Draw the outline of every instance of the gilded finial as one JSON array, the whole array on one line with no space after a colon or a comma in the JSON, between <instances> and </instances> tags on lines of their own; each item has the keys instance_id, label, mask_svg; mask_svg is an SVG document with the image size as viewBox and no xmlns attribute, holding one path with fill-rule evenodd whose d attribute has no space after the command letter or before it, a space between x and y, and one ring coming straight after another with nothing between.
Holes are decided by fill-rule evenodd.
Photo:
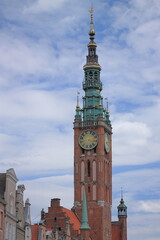
<instances>
[{"instance_id":1,"label":"gilded finial","mask_svg":"<svg viewBox=\"0 0 160 240\"><path fill-rule=\"evenodd\" d=\"M95 33L94 28L93 15L93 5L92 3L90 10L89 11L91 20L90 21L90 33L89 31L90 39L93 40L94 40L94 37Z\"/></svg>"}]
</instances>

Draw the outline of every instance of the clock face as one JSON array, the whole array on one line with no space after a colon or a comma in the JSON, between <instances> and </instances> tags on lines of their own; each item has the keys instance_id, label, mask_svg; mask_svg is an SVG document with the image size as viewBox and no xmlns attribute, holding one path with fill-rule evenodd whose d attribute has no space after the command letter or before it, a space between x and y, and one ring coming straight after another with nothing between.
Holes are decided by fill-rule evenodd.
<instances>
[{"instance_id":1,"label":"clock face","mask_svg":"<svg viewBox=\"0 0 160 240\"><path fill-rule=\"evenodd\" d=\"M90 150L96 147L98 143L98 134L95 132L91 130L86 130L82 132L79 137L79 143L82 148L86 150Z\"/></svg>"},{"instance_id":2,"label":"clock face","mask_svg":"<svg viewBox=\"0 0 160 240\"><path fill-rule=\"evenodd\" d=\"M104 144L106 152L109 153L110 149L110 140L109 135L110 134L106 133L105 132L104 139L105 137L104 142L105 140Z\"/></svg>"}]
</instances>

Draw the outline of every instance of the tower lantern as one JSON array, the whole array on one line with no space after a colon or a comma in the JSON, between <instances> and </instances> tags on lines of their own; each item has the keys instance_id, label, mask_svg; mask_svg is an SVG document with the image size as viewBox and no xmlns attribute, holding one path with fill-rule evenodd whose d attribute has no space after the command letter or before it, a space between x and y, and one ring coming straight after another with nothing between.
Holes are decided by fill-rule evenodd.
<instances>
[{"instance_id":1,"label":"tower lantern","mask_svg":"<svg viewBox=\"0 0 160 240\"><path fill-rule=\"evenodd\" d=\"M117 208L118 208L118 217L127 217L127 207L124 203L123 197L122 199L121 197L120 203Z\"/></svg>"}]
</instances>

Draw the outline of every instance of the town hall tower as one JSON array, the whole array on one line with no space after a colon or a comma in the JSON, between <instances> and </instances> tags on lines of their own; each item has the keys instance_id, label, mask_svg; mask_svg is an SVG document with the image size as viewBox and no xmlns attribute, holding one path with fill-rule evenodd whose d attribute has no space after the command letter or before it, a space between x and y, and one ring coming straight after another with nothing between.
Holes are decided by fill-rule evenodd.
<instances>
[{"instance_id":1,"label":"town hall tower","mask_svg":"<svg viewBox=\"0 0 160 240\"><path fill-rule=\"evenodd\" d=\"M88 54L86 58L86 63L83 68L84 70L84 75L83 88L85 95L83 98L83 107L80 109L79 103L79 99L77 100L76 113L74 123L74 210L79 219L81 220L82 214L82 209L83 193L86 192L86 197L88 212L88 222L90 229L90 238L94 240L112 240L111 227L111 216L112 194L112 128L109 116L108 107L105 109L103 105L103 97L101 96L102 84L100 77L101 66L99 65L98 58L96 51L97 46L94 40L95 32L93 22L93 9L91 8L90 12L91 16L90 29L89 33L90 39L88 46Z\"/></svg>"}]
</instances>

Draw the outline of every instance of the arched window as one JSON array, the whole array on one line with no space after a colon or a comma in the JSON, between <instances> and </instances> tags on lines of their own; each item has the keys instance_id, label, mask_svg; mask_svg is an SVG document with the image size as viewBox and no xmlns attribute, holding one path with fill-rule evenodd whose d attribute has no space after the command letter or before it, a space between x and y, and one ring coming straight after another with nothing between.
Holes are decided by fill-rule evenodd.
<instances>
[{"instance_id":1,"label":"arched window","mask_svg":"<svg viewBox=\"0 0 160 240\"><path fill-rule=\"evenodd\" d=\"M84 167L84 161L82 161L81 164L81 181L84 181L85 170Z\"/></svg>"},{"instance_id":2,"label":"arched window","mask_svg":"<svg viewBox=\"0 0 160 240\"><path fill-rule=\"evenodd\" d=\"M89 75L89 80L92 81L93 79L93 74L90 70Z\"/></svg>"},{"instance_id":3,"label":"arched window","mask_svg":"<svg viewBox=\"0 0 160 240\"><path fill-rule=\"evenodd\" d=\"M96 181L96 161L93 161L93 181Z\"/></svg>"},{"instance_id":4,"label":"arched window","mask_svg":"<svg viewBox=\"0 0 160 240\"><path fill-rule=\"evenodd\" d=\"M87 82L87 71L85 74L85 79Z\"/></svg>"},{"instance_id":5,"label":"arched window","mask_svg":"<svg viewBox=\"0 0 160 240\"><path fill-rule=\"evenodd\" d=\"M94 78L96 82L98 79L98 75L96 71L94 74Z\"/></svg>"},{"instance_id":6,"label":"arched window","mask_svg":"<svg viewBox=\"0 0 160 240\"><path fill-rule=\"evenodd\" d=\"M90 176L90 161L88 159L87 166L87 174L89 178Z\"/></svg>"}]
</instances>

